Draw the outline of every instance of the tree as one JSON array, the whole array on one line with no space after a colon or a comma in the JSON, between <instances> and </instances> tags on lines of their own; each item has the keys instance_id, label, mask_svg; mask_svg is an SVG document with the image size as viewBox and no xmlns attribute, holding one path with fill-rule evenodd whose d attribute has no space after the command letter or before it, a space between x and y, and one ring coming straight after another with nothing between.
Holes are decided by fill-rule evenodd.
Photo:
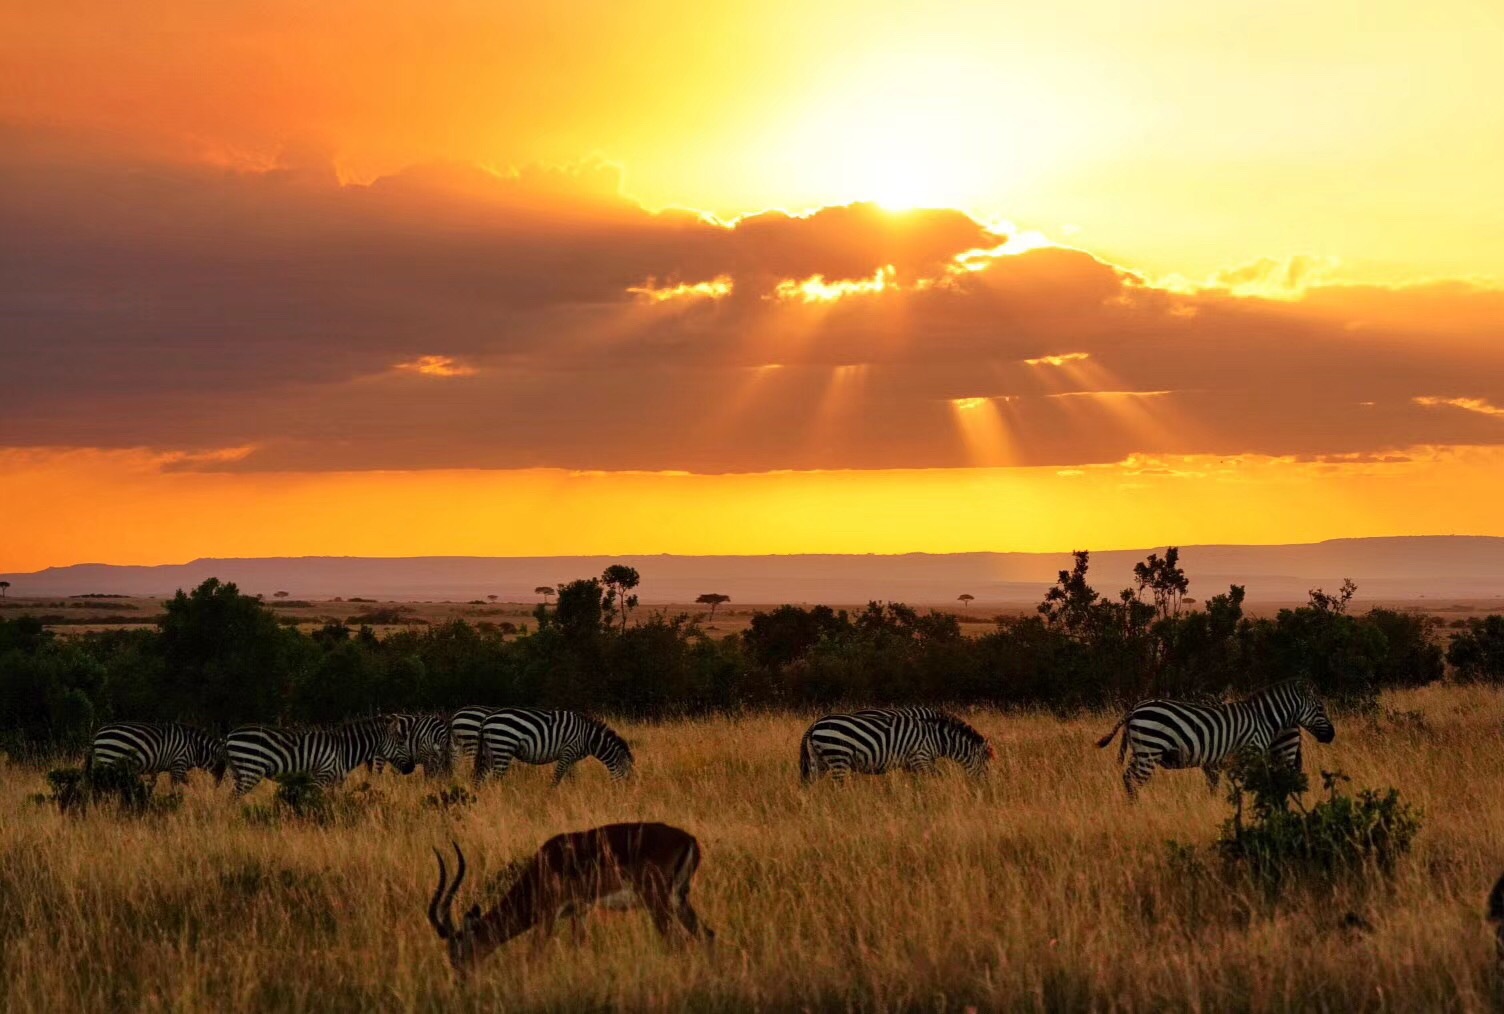
<instances>
[{"instance_id":1,"label":"tree","mask_svg":"<svg viewBox=\"0 0 1504 1014\"><path fill-rule=\"evenodd\" d=\"M6 592L11 585L9 581L0 580L0 597L5 597Z\"/></svg>"},{"instance_id":2,"label":"tree","mask_svg":"<svg viewBox=\"0 0 1504 1014\"><path fill-rule=\"evenodd\" d=\"M716 609L719 605L730 601L730 596L718 593L706 593L701 595L695 600L697 604L707 604L710 608L710 620L713 622Z\"/></svg>"},{"instance_id":3,"label":"tree","mask_svg":"<svg viewBox=\"0 0 1504 1014\"><path fill-rule=\"evenodd\" d=\"M964 593L958 596L958 601L962 602L964 608L968 608L972 601L974 601L975 597L969 593Z\"/></svg>"},{"instance_id":4,"label":"tree","mask_svg":"<svg viewBox=\"0 0 1504 1014\"><path fill-rule=\"evenodd\" d=\"M1134 574L1139 597L1147 589L1151 592L1157 616L1162 619L1178 616L1181 604L1190 582L1178 562L1178 547L1171 546L1166 549L1165 557L1161 558L1156 554L1150 554L1147 560L1134 565Z\"/></svg>"},{"instance_id":5,"label":"tree","mask_svg":"<svg viewBox=\"0 0 1504 1014\"><path fill-rule=\"evenodd\" d=\"M1320 588L1309 590L1310 605L1319 612L1338 615L1345 615L1348 607L1357 590L1355 583L1349 578L1345 578L1337 594L1327 594Z\"/></svg>"},{"instance_id":6,"label":"tree","mask_svg":"<svg viewBox=\"0 0 1504 1014\"><path fill-rule=\"evenodd\" d=\"M603 612L609 617L618 617L622 631L626 629L629 613L638 603L638 597L633 591L640 582L640 575L636 569L627 565L617 564L607 567L602 575L601 582L605 589L605 596L602 604Z\"/></svg>"},{"instance_id":7,"label":"tree","mask_svg":"<svg viewBox=\"0 0 1504 1014\"><path fill-rule=\"evenodd\" d=\"M286 590L279 590L274 593L274 597L279 599L286 598L290 595Z\"/></svg>"},{"instance_id":8,"label":"tree","mask_svg":"<svg viewBox=\"0 0 1504 1014\"><path fill-rule=\"evenodd\" d=\"M1061 626L1072 633L1084 630L1090 618L1093 605L1097 602L1099 595L1087 582L1089 551L1074 551L1074 568L1070 571L1062 570L1058 572L1057 584L1046 592L1045 600L1038 606L1038 610L1050 627Z\"/></svg>"},{"instance_id":9,"label":"tree","mask_svg":"<svg viewBox=\"0 0 1504 1014\"><path fill-rule=\"evenodd\" d=\"M545 586L535 587L534 592L542 596L545 606L548 602L550 597L558 593L558 590L553 586ZM494 599L495 595L490 597Z\"/></svg>"},{"instance_id":10,"label":"tree","mask_svg":"<svg viewBox=\"0 0 1504 1014\"><path fill-rule=\"evenodd\" d=\"M495 594L488 594L486 597L488 601L493 602L497 601L499 595Z\"/></svg>"}]
</instances>

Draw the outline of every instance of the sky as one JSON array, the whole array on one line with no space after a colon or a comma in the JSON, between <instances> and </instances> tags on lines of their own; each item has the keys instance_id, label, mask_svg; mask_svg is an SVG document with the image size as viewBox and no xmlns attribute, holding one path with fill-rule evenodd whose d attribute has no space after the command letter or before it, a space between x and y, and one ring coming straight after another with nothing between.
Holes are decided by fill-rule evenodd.
<instances>
[{"instance_id":1,"label":"sky","mask_svg":"<svg viewBox=\"0 0 1504 1014\"><path fill-rule=\"evenodd\" d=\"M1504 532L1504 203L1503 6L1469 0L1415 3L989 3L529 4L459 0L0 3L0 572L85 562L159 563L205 556L1062 550L1219 542L1278 543L1358 535Z\"/></svg>"}]
</instances>

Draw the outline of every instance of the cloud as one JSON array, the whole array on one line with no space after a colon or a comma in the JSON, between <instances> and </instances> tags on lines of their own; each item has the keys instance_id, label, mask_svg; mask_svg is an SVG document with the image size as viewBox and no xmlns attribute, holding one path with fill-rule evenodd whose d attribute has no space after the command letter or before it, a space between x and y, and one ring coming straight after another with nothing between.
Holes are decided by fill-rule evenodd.
<instances>
[{"instance_id":1,"label":"cloud","mask_svg":"<svg viewBox=\"0 0 1504 1014\"><path fill-rule=\"evenodd\" d=\"M719 222L691 211L650 212L621 195L620 169L602 161L497 173L459 165L425 165L363 184L341 185L315 150L257 172L131 163L48 145L0 145L1 442L8 446L143 447L177 455L166 467L203 470L515 468L724 471L961 467L984 462L1068 468L1150 455L1380 456L1406 445L1504 444L1492 407L1504 403L1504 348L1496 339L1504 296L1473 285L1440 283L1404 290L1318 284L1314 265L1273 272L1304 294L1278 302L1236 293L1268 271L1211 291L1173 292L1083 251L1016 239L954 210L893 213L864 204ZM1468 391L1467 399L1417 400L1416 391Z\"/></svg>"},{"instance_id":2,"label":"cloud","mask_svg":"<svg viewBox=\"0 0 1504 1014\"><path fill-rule=\"evenodd\" d=\"M421 356L413 360L395 364L394 369L433 378L450 378L475 376L478 371L473 367L461 363L449 356L429 354Z\"/></svg>"},{"instance_id":3,"label":"cloud","mask_svg":"<svg viewBox=\"0 0 1504 1014\"><path fill-rule=\"evenodd\" d=\"M1493 404L1484 398L1462 397L1418 396L1412 399L1415 404L1425 407L1448 407L1492 417L1504 417L1504 408Z\"/></svg>"}]
</instances>

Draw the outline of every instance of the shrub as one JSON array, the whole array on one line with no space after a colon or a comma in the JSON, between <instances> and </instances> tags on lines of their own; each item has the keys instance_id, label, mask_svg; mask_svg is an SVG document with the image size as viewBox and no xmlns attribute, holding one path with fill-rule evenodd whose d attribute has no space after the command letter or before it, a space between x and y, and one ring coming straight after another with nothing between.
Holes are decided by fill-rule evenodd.
<instances>
[{"instance_id":1,"label":"shrub","mask_svg":"<svg viewBox=\"0 0 1504 1014\"><path fill-rule=\"evenodd\" d=\"M442 788L425 796L422 804L426 807L447 812L462 810L474 805L477 801L477 796L462 786L451 786Z\"/></svg>"},{"instance_id":2,"label":"shrub","mask_svg":"<svg viewBox=\"0 0 1504 1014\"><path fill-rule=\"evenodd\" d=\"M1307 809L1295 798L1308 788L1304 773L1258 758L1240 760L1231 767L1229 799L1236 811L1224 825L1218 848L1228 863L1243 867L1271 888L1292 880L1363 873L1373 868L1388 874L1399 857L1408 852L1421 826L1421 812L1401 800L1397 790L1362 789L1354 796L1341 788L1349 779L1339 772L1322 772L1323 786L1328 797Z\"/></svg>"}]
</instances>

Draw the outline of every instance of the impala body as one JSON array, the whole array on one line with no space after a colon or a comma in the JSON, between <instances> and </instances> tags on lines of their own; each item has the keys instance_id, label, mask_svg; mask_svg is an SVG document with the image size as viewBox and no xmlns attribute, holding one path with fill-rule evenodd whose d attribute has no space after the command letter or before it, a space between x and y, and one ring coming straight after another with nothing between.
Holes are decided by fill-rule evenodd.
<instances>
[{"instance_id":1,"label":"impala body","mask_svg":"<svg viewBox=\"0 0 1504 1014\"><path fill-rule=\"evenodd\" d=\"M450 963L463 974L487 955L513 938L536 927L535 948L549 940L560 917L569 919L580 937L586 913L597 904L612 908L645 907L659 932L669 938L677 926L690 936L710 942L715 934L700 922L689 901L690 886L702 856L698 841L686 831L660 823L623 823L557 835L521 864L521 871L501 901L487 912L472 905L457 928L451 907L467 871L463 853L456 843L457 872L451 885L443 856L438 852L439 882L429 904L428 919L441 940L446 941Z\"/></svg>"}]
</instances>

